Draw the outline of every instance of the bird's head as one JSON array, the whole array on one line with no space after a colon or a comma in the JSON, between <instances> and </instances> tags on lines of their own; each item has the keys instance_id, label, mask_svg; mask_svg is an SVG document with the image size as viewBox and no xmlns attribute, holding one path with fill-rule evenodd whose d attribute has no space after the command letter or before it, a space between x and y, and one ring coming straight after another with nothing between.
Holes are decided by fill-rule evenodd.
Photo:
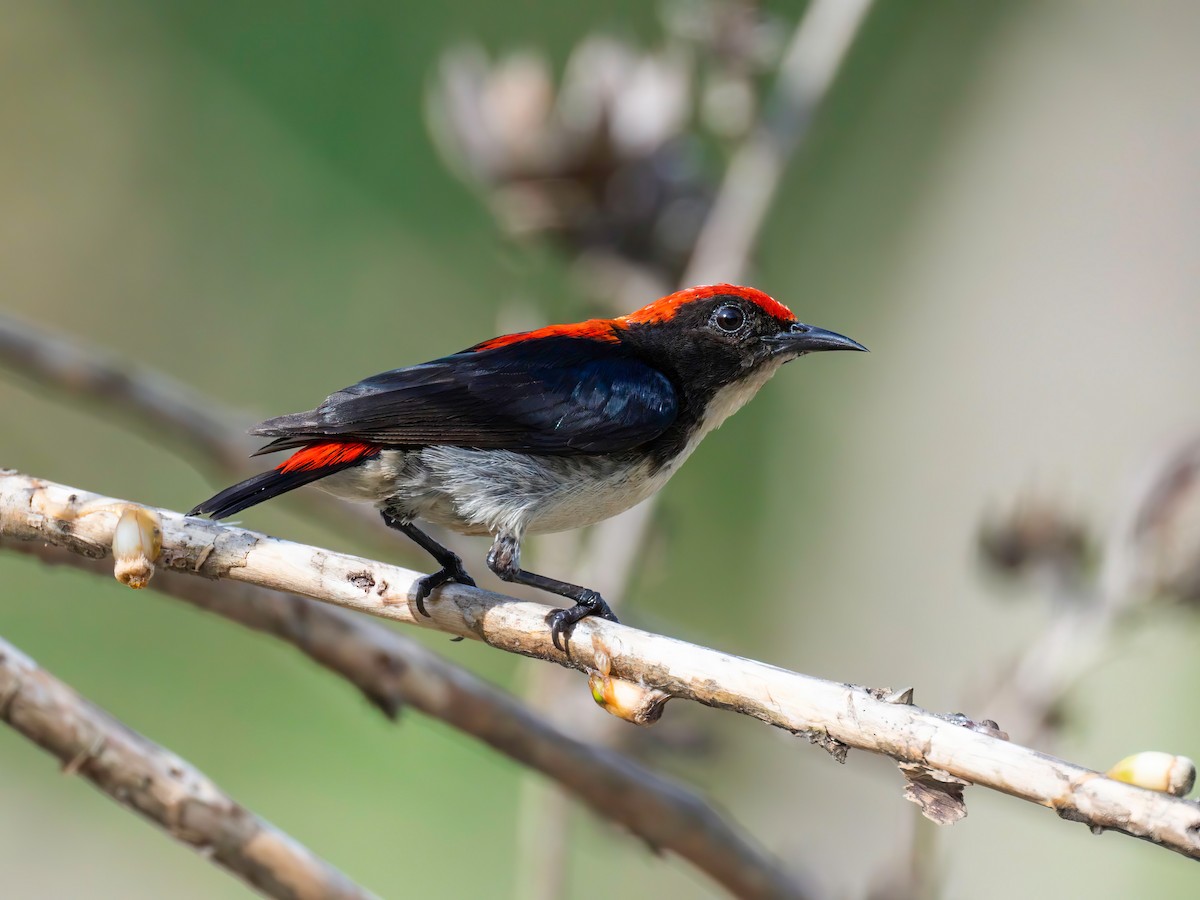
<instances>
[{"instance_id":1,"label":"bird's head","mask_svg":"<svg viewBox=\"0 0 1200 900\"><path fill-rule=\"evenodd\" d=\"M631 344L654 356L660 364L676 373L678 379L700 393L715 394L722 388L744 383L754 392L781 364L815 351L867 349L846 336L799 322L787 307L757 289L726 284L692 287L669 295L617 320L621 329L621 342Z\"/></svg>"}]
</instances>

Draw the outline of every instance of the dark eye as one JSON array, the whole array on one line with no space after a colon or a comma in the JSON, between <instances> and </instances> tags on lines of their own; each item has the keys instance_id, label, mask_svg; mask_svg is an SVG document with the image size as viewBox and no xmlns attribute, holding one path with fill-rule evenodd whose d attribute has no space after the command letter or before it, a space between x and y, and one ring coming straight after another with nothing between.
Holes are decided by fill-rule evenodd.
<instances>
[{"instance_id":1,"label":"dark eye","mask_svg":"<svg viewBox=\"0 0 1200 900\"><path fill-rule=\"evenodd\" d=\"M713 316L713 321L717 328L727 333L733 333L737 331L744 325L746 318L742 309L733 305L727 305L719 308Z\"/></svg>"}]
</instances>

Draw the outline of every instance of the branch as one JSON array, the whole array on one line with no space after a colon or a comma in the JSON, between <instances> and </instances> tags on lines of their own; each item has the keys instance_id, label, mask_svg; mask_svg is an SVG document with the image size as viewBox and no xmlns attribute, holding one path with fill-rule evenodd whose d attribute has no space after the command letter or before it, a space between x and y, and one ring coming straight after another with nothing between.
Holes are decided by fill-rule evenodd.
<instances>
[{"instance_id":1,"label":"branch","mask_svg":"<svg viewBox=\"0 0 1200 900\"><path fill-rule=\"evenodd\" d=\"M241 479L261 471L262 465L249 457L259 446L246 431L256 420L221 407L200 393L160 371L132 365L124 359L86 344L42 330L0 311L0 363L36 383L91 401L85 408L96 414L111 409L127 417L158 441L207 467L215 467L224 475ZM319 511L323 520L350 525L380 545L387 531L371 509L345 502L323 492L305 491L292 495L293 501L310 510Z\"/></svg>"},{"instance_id":2,"label":"branch","mask_svg":"<svg viewBox=\"0 0 1200 900\"><path fill-rule=\"evenodd\" d=\"M704 224L679 287L705 283L740 282L745 276L751 254L789 160L808 135L814 113L840 69L869 10L873 0L813 0L794 31L779 68L778 76L761 118L733 155ZM590 585L605 582L610 586L600 591L610 603L619 605L633 572L638 553L650 526L654 505L653 498L599 526L593 546L585 559L581 560L574 581Z\"/></svg>"},{"instance_id":3,"label":"branch","mask_svg":"<svg viewBox=\"0 0 1200 900\"><path fill-rule=\"evenodd\" d=\"M789 160L805 138L813 116L843 62L871 4L871 0L814 0L796 26L763 114L732 157L689 257L680 288L699 283L742 282L754 247ZM597 588L615 610L621 607L653 519L657 498L653 498L595 528L593 543L568 580ZM562 857L562 847L545 848L548 841L566 842L568 831L565 810L558 797L538 795L543 811L541 827L529 846L543 857ZM576 708L563 701L570 685L554 671L533 672L529 697L557 720ZM568 725L572 733L588 735L594 743L606 741L615 723L577 716ZM540 891L543 896L561 896L561 876L553 888ZM542 882L556 881L548 876Z\"/></svg>"},{"instance_id":4,"label":"branch","mask_svg":"<svg viewBox=\"0 0 1200 900\"><path fill-rule=\"evenodd\" d=\"M779 69L778 77L761 118L730 160L716 197L699 235L679 288L706 283L739 282L744 278L752 251L789 160L807 137L814 113L837 74L871 6L873 0L813 0L794 32ZM655 502L652 498L600 527L591 551L578 567L585 572L602 567L605 571L575 577L577 583L594 584L603 578L611 587L601 591L611 603L619 603L632 575L638 552L650 527ZM618 560L615 570L607 561Z\"/></svg>"},{"instance_id":5,"label":"branch","mask_svg":"<svg viewBox=\"0 0 1200 900\"><path fill-rule=\"evenodd\" d=\"M570 737L513 698L413 641L358 615L253 583L196 578L190 565L186 573L169 569L155 573L149 587L288 642L322 665L349 680L390 717L405 705L446 722L520 763L545 774L609 821L621 824L652 847L674 851L740 897L804 897L813 895L750 839L689 790L655 774L613 750ZM107 545L87 545L69 540L17 542L3 538L22 535L19 526L9 531L9 514L0 505L0 546L33 556L49 564L65 564L110 577L113 571ZM114 512L112 501L85 498L76 491L74 520L80 528L97 517L90 510ZM169 537L164 536L165 559L171 554ZM49 525L64 537L60 525Z\"/></svg>"},{"instance_id":6,"label":"branch","mask_svg":"<svg viewBox=\"0 0 1200 900\"><path fill-rule=\"evenodd\" d=\"M1112 657L1117 642L1138 612L1146 612L1150 600L1179 594L1180 576L1195 570L1200 551L1194 540L1179 546L1178 517L1194 504L1200 469L1200 437L1193 434L1147 466L1123 504L1112 527L1092 558L1090 529L1050 499L1025 494L1005 513L988 517L979 538L982 560L996 575L1010 580L1021 576L1041 588L1050 615L1041 631L1023 640L1020 653L997 668L985 690L975 691L965 703L988 710L1017 739L1053 746L1069 718L1063 709L1088 674ZM872 899L934 896L937 874L930 865L935 845L926 823L915 821L902 839L905 845L897 860L880 871ZM1171 772L1160 770L1155 774L1169 783Z\"/></svg>"},{"instance_id":7,"label":"branch","mask_svg":"<svg viewBox=\"0 0 1200 900\"><path fill-rule=\"evenodd\" d=\"M1088 824L1094 831L1111 829L1139 837L1200 860L1200 804L1109 779L1097 772L1007 741L985 723L982 727L959 716L941 716L910 705L908 696L887 697L860 687L825 681L602 620L586 619L574 628L568 656L553 648L545 622L546 607L462 586L446 586L436 596L429 619L418 614L411 596L418 572L158 510L162 534L161 565L180 571L271 587L367 613L486 642L496 648L588 671L597 671L682 698L747 715L814 740L841 757L850 746L886 755L903 764L911 794L954 802L965 783L983 786L1054 809L1063 818ZM117 521L125 503L10 472L0 475L0 535L52 543L93 558L108 555Z\"/></svg>"},{"instance_id":8,"label":"branch","mask_svg":"<svg viewBox=\"0 0 1200 900\"><path fill-rule=\"evenodd\" d=\"M740 282L746 272L752 251L788 161L807 135L814 113L841 66L871 5L871 0L814 0L794 30L762 117L731 159L711 210L705 220L680 287L709 282ZM656 496L594 528L595 539L568 581L597 587L614 609L621 606L652 523Z\"/></svg>"},{"instance_id":9,"label":"branch","mask_svg":"<svg viewBox=\"0 0 1200 900\"><path fill-rule=\"evenodd\" d=\"M748 836L727 823L712 807L686 788L658 776L615 751L573 738L519 702L411 640L364 619L300 597L226 580L221 585L164 572L151 584L155 589L291 643L316 662L347 679L388 716L394 716L404 703L443 721L555 780L603 817L623 825L652 846L673 850L738 895L799 897L810 895ZM103 351L40 330L0 313L0 361L41 384L100 401L133 418L158 440L176 444L201 462L238 477L255 469L246 456L254 447L244 430L250 419L232 413L160 372L130 366ZM309 509L332 510L379 534L378 518L365 509L318 492L299 492ZM111 564L32 543L19 548L50 563L64 563L111 575Z\"/></svg>"},{"instance_id":10,"label":"branch","mask_svg":"<svg viewBox=\"0 0 1200 900\"><path fill-rule=\"evenodd\" d=\"M39 383L59 388L111 407L133 410L140 424L178 441L180 447L193 448L203 461L216 464L230 471L245 472L248 455L257 449L245 431L253 422L250 418L221 411L189 387L160 372L145 372L114 356L31 326L12 316L0 312L0 362Z\"/></svg>"},{"instance_id":11,"label":"branch","mask_svg":"<svg viewBox=\"0 0 1200 900\"><path fill-rule=\"evenodd\" d=\"M132 730L70 689L10 644L0 639L0 719L62 761L64 773L81 775L114 800L155 823L169 835L193 848L267 896L289 900L304 898L341 898L363 900L374 896L287 835L239 805L190 764Z\"/></svg>"},{"instance_id":12,"label":"branch","mask_svg":"<svg viewBox=\"0 0 1200 900\"><path fill-rule=\"evenodd\" d=\"M780 66L778 77L759 122L745 139L730 162L679 287L708 282L740 282L748 266L750 256L787 163L807 135L813 114L840 68L871 5L871 0L814 0L796 27ZM652 524L658 495L593 528L594 539L567 580L597 588L615 610L621 607ZM560 695L564 685L561 681L551 685L535 684L555 709L564 709ZM571 722L572 729L583 728L599 740L609 722L589 718L594 724Z\"/></svg>"},{"instance_id":13,"label":"branch","mask_svg":"<svg viewBox=\"0 0 1200 900\"><path fill-rule=\"evenodd\" d=\"M740 280L789 160L807 134L815 110L841 66L871 5L871 0L814 0L793 36L780 67L777 83L762 120L732 156L723 182L694 249L683 281L689 284Z\"/></svg>"}]
</instances>

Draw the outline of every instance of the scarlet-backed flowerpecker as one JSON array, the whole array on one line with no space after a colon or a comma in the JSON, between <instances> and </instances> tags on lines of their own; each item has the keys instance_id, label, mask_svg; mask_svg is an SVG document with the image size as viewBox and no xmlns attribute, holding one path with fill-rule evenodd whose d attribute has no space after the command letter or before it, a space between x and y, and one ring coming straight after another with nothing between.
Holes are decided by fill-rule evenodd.
<instances>
[{"instance_id":1,"label":"scarlet-backed flowerpecker","mask_svg":"<svg viewBox=\"0 0 1200 900\"><path fill-rule=\"evenodd\" d=\"M558 647L573 624L590 614L617 620L598 592L520 568L520 546L525 534L561 531L593 524L632 507L661 488L708 433L745 404L783 364L813 351L866 349L847 337L798 322L789 309L757 289L721 284L681 290L620 318L592 320L497 337L437 360L375 375L335 393L314 410L268 419L251 433L275 438L257 452L296 451L276 467L218 493L191 511L220 519L312 481L342 497L374 503L389 526L402 532L434 557L441 569L418 581L414 601L423 615L428 594L448 581L474 585L458 556L415 526L420 519L467 535L493 535L487 566L503 580L536 587L575 601L575 607L551 611L547 620Z\"/></svg>"}]
</instances>

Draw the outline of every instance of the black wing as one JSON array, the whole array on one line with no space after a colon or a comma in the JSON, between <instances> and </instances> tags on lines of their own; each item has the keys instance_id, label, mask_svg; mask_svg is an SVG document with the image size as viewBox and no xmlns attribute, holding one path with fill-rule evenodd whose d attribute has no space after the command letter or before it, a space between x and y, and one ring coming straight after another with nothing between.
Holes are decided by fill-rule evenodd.
<instances>
[{"instance_id":1,"label":"black wing","mask_svg":"<svg viewBox=\"0 0 1200 900\"><path fill-rule=\"evenodd\" d=\"M420 365L378 374L332 395L315 410L266 420L252 433L278 437L259 452L268 452L329 439L402 446L444 445L557 454L614 452L636 448L663 433L675 419L679 403L671 382L661 372L612 343L568 337L549 337L522 341L487 350L461 353Z\"/></svg>"}]
</instances>

